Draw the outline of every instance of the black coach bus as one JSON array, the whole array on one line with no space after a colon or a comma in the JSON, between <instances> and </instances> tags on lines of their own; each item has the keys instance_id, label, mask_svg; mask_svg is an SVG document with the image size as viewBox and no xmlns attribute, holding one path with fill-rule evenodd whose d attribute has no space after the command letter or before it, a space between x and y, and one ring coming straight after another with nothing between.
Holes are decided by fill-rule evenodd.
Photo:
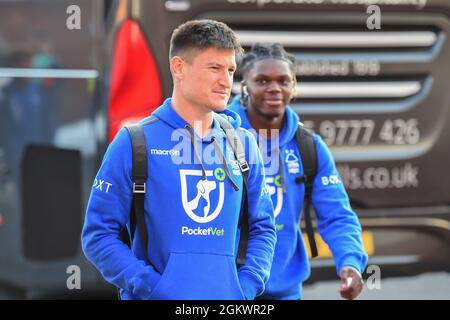
<instances>
[{"instance_id":1,"label":"black coach bus","mask_svg":"<svg viewBox=\"0 0 450 320\"><path fill-rule=\"evenodd\" d=\"M94 177L107 146L121 126L149 114L172 91L168 60L169 39L173 29L186 20L198 18L214 18L233 27L245 49L255 42L280 41L297 59L298 90L293 106L305 124L320 134L331 148L355 209L363 226L365 247L370 256L369 263L381 266L382 277L450 270L450 151L447 139L450 135L450 40L450 2L442 0L194 0L151 1L133 0L62 0L0 1L0 298L31 298L53 293L63 297L100 295L114 298L114 290L88 262L81 251L80 236L86 205ZM311 281L336 278L333 262L326 245L319 241L319 259L313 259ZM371 30L368 25L367 5L378 4L381 14L381 29ZM81 290L70 290L68 284L73 270L79 270ZM239 93L239 72L235 78L234 92Z\"/></svg>"}]
</instances>

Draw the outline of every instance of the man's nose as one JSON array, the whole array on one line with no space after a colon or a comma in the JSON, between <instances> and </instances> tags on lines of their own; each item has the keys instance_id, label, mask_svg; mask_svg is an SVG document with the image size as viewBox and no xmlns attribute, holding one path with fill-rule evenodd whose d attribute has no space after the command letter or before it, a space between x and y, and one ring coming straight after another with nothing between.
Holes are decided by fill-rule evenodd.
<instances>
[{"instance_id":1,"label":"man's nose","mask_svg":"<svg viewBox=\"0 0 450 320\"><path fill-rule=\"evenodd\" d=\"M227 89L231 88L233 81L233 75L231 74L227 71L224 72L220 74L222 75L219 77L219 81L220 85Z\"/></svg>"},{"instance_id":2,"label":"man's nose","mask_svg":"<svg viewBox=\"0 0 450 320\"><path fill-rule=\"evenodd\" d=\"M269 83L268 90L270 92L281 92L281 88L277 81L272 81Z\"/></svg>"}]
</instances>

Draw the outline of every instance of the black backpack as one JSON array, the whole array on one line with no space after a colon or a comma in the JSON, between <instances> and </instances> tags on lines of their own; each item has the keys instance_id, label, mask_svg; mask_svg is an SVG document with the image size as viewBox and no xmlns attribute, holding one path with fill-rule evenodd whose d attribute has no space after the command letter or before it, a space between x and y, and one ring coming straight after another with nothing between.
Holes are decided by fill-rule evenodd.
<instances>
[{"instance_id":1,"label":"black backpack","mask_svg":"<svg viewBox=\"0 0 450 320\"><path fill-rule=\"evenodd\" d=\"M148 256L148 233L144 216L144 203L146 191L147 169L147 151L145 138L142 126L138 124L133 125L129 125L125 127L130 135L132 143L132 158L133 200L130 215L130 234L125 227L121 234L121 240L130 247L134 238L136 227L138 228L142 247L147 261L154 269L155 271L159 272ZM300 123L296 135L297 146L302 157L302 162L304 170L304 175L296 178L296 183L305 183L305 189L304 212L306 230L313 258L317 256L317 250L311 216L311 199L313 183L317 173L317 158L315 144L312 133ZM241 142L234 128L225 119L220 116L216 116L230 143L243 175L243 203L241 209L242 214L239 221L240 236L237 260L236 261L239 266L245 264L248 240L248 208L247 185L247 177L249 168L245 158L245 152Z\"/></svg>"}]
</instances>

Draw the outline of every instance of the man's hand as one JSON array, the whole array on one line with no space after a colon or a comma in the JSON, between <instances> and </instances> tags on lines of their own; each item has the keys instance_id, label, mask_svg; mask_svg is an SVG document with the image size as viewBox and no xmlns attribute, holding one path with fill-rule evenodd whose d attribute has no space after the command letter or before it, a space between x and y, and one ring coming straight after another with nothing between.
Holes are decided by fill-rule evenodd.
<instances>
[{"instance_id":1,"label":"man's hand","mask_svg":"<svg viewBox=\"0 0 450 320\"><path fill-rule=\"evenodd\" d=\"M348 267L344 267L340 274L341 280L341 284L339 290L340 294L342 298L352 300L356 298L360 293L362 291L364 282L358 272L357 272L352 268Z\"/></svg>"}]
</instances>

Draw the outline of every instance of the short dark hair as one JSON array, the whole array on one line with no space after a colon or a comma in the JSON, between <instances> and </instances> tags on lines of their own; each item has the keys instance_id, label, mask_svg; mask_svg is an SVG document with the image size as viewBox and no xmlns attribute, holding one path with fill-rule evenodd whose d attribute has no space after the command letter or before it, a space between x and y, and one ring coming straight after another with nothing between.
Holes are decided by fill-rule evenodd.
<instances>
[{"instance_id":1,"label":"short dark hair","mask_svg":"<svg viewBox=\"0 0 450 320\"><path fill-rule=\"evenodd\" d=\"M234 32L224 23L213 20L204 19L202 20L193 20L183 23L174 30L170 42L169 58L178 55L190 50L195 49L201 50L213 47L219 49L233 49L237 55L241 54L243 50Z\"/></svg>"}]
</instances>

